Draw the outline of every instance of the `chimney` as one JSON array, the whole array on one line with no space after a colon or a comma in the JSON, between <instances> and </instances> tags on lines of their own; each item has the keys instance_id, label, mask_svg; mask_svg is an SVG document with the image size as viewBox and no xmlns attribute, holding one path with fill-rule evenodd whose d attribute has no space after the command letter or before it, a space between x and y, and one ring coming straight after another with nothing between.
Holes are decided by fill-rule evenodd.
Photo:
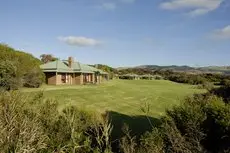
<instances>
[{"instance_id":1,"label":"chimney","mask_svg":"<svg viewBox=\"0 0 230 153\"><path fill-rule=\"evenodd\" d=\"M68 60L69 67L72 68L73 67L74 59L73 57L69 57Z\"/></svg>"}]
</instances>

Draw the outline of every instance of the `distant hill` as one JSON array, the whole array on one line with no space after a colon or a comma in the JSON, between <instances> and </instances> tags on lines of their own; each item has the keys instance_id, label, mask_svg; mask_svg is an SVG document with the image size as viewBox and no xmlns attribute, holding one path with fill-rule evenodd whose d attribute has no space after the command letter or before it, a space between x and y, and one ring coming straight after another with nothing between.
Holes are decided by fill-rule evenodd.
<instances>
[{"instance_id":1,"label":"distant hill","mask_svg":"<svg viewBox=\"0 0 230 153\"><path fill-rule=\"evenodd\" d=\"M162 71L170 70L175 72L179 72L198 73L220 73L230 75L230 66L216 66L198 67L192 67L184 65L180 66L174 65L165 66L153 65L143 65L132 67L123 67L113 68L107 65L100 64L96 64L94 65L90 65L96 67L104 71L109 73L118 74L123 73L121 74L128 73L138 73L142 74L148 73L153 71L157 71L164 70Z\"/></svg>"},{"instance_id":2,"label":"distant hill","mask_svg":"<svg viewBox=\"0 0 230 153\"><path fill-rule=\"evenodd\" d=\"M211 66L207 67L200 67L196 69L199 70L203 72L210 72L217 73L221 73L225 74L230 75L230 66Z\"/></svg>"},{"instance_id":3,"label":"distant hill","mask_svg":"<svg viewBox=\"0 0 230 153\"><path fill-rule=\"evenodd\" d=\"M130 67L123 67L117 68L118 71L122 71L127 70L131 71L133 69L140 69L152 71L161 70L169 70L179 72L199 73L221 73L230 75L230 66L217 66L199 67L192 67L184 65L182 66L172 65L168 66L150 65L140 65L142 66Z\"/></svg>"},{"instance_id":4,"label":"distant hill","mask_svg":"<svg viewBox=\"0 0 230 153\"><path fill-rule=\"evenodd\" d=\"M134 68L146 68L144 69L148 68L147 69L157 70L161 69L159 70L173 70L180 71L184 71L197 70L195 68L187 66L179 66L173 65L169 66L165 66L151 65L143 65L141 66L137 66Z\"/></svg>"}]
</instances>

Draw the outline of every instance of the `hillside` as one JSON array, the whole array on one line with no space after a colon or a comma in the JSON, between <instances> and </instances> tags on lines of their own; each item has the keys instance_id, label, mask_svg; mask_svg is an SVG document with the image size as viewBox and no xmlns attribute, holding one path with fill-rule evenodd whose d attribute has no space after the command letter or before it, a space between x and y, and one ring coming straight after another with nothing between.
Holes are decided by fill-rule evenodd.
<instances>
[{"instance_id":1,"label":"hillside","mask_svg":"<svg viewBox=\"0 0 230 153\"><path fill-rule=\"evenodd\" d=\"M0 87L2 87L8 90L12 89L16 89L22 86L22 85L28 87L38 87L42 82L44 77L42 72L39 67L41 63L41 61L32 55L25 52L19 51L12 48L7 45L3 44L0 44Z\"/></svg>"},{"instance_id":2,"label":"hillside","mask_svg":"<svg viewBox=\"0 0 230 153\"><path fill-rule=\"evenodd\" d=\"M230 74L230 66L217 66L199 67L192 67L184 65L182 66L172 65L168 66L150 65L140 65L142 66L130 67L120 67L116 69L120 71L124 71L139 70L151 71L162 70L169 70L177 72L183 72L200 73L217 73Z\"/></svg>"}]
</instances>

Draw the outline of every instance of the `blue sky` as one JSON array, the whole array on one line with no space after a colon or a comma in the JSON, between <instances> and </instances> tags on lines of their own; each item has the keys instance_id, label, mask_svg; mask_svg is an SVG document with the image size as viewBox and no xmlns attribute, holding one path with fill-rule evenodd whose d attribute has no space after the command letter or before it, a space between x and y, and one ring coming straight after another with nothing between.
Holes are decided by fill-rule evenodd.
<instances>
[{"instance_id":1,"label":"blue sky","mask_svg":"<svg viewBox=\"0 0 230 153\"><path fill-rule=\"evenodd\" d=\"M196 66L219 65L230 65L230 0L19 0L1 0L0 11L0 18L2 19L0 25L0 42L5 43L17 49L31 53L37 57L44 53L53 54L61 59L65 59L69 56L73 56L77 60L83 63L93 64L98 63L107 64L114 67L125 66L131 66L147 64L166 65L185 65Z\"/></svg>"}]
</instances>

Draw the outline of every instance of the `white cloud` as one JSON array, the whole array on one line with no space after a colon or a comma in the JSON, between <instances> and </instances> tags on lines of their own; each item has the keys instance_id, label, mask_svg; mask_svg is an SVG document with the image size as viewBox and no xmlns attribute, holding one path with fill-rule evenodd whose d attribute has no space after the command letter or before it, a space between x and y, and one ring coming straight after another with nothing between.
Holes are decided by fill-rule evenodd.
<instances>
[{"instance_id":1,"label":"white cloud","mask_svg":"<svg viewBox=\"0 0 230 153\"><path fill-rule=\"evenodd\" d=\"M107 10L115 10L117 7L116 3L104 3L100 6L103 8Z\"/></svg>"},{"instance_id":2,"label":"white cloud","mask_svg":"<svg viewBox=\"0 0 230 153\"><path fill-rule=\"evenodd\" d=\"M211 37L211 38L218 39L230 39L230 25L227 26L221 29L218 29L212 32Z\"/></svg>"},{"instance_id":3,"label":"white cloud","mask_svg":"<svg viewBox=\"0 0 230 153\"><path fill-rule=\"evenodd\" d=\"M82 37L68 36L66 37L58 37L59 40L66 43L66 44L79 47L83 47L96 46L101 44L101 42L97 40L90 38Z\"/></svg>"},{"instance_id":4,"label":"white cloud","mask_svg":"<svg viewBox=\"0 0 230 153\"><path fill-rule=\"evenodd\" d=\"M189 9L187 10L189 10L188 14L192 16L194 16L203 15L215 10L220 7L221 3L225 0L169 0L171 1L161 3L160 6L160 8L168 10Z\"/></svg>"}]
</instances>

